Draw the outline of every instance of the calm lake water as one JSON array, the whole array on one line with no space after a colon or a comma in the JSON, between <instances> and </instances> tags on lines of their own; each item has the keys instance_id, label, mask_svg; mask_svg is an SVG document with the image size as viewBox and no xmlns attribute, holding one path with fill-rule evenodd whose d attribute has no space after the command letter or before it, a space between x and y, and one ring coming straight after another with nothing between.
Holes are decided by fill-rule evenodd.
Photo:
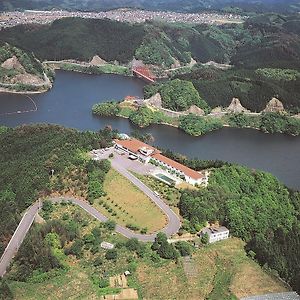
<instances>
[{"instance_id":1,"label":"calm lake water","mask_svg":"<svg viewBox=\"0 0 300 300\"><path fill-rule=\"evenodd\" d=\"M97 130L109 124L121 132L129 133L137 129L128 120L119 118L101 118L91 115L91 107L95 103L112 99L119 100L128 95L141 96L144 84L141 80L114 75L90 75L60 71L58 71L53 89L44 94L30 95L39 109L35 112L4 115L6 113L35 109L33 103L24 95L0 94L0 125L13 126L31 123L53 123L84 130ZM156 125L140 131L151 133L155 139L155 145L181 153L191 157L197 157L201 159L216 159L239 163L252 168L264 170L272 173L288 186L300 190L300 137L293 137L280 134L269 135L250 129L234 129L226 128L206 135L202 137L192 137L175 128L161 125Z\"/></svg>"}]
</instances>

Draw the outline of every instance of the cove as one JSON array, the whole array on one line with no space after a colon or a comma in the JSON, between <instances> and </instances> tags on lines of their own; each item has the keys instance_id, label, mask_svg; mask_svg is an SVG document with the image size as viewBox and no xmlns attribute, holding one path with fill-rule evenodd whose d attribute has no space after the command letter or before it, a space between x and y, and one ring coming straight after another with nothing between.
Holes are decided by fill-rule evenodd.
<instances>
[{"instance_id":1,"label":"cove","mask_svg":"<svg viewBox=\"0 0 300 300\"><path fill-rule=\"evenodd\" d=\"M15 127L22 124L39 123L51 123L84 130L98 130L108 124L121 132L129 133L137 129L128 120L120 118L101 118L92 115L91 110L92 105L98 102L110 100L121 100L128 95L142 97L144 84L140 79L115 75L91 75L61 71L57 71L54 86L48 93L28 95L34 100L38 110L21 114L17 112L34 110L34 105L26 95L16 94L0 94L0 125ZM143 133L151 133L155 139L154 144L163 148L167 148L191 157L197 157L201 159L215 159L238 163L253 168L271 172L289 187L300 190L300 137L294 137L281 134L264 134L258 131L250 129L244 129L224 128L201 137L192 137L177 129L162 125L154 125L144 129L138 129Z\"/></svg>"}]
</instances>

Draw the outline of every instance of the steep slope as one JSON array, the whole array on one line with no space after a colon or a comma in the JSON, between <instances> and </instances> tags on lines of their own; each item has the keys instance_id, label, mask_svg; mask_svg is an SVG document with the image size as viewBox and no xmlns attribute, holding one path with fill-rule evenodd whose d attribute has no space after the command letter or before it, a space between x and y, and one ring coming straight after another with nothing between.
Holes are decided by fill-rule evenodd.
<instances>
[{"instance_id":1,"label":"steep slope","mask_svg":"<svg viewBox=\"0 0 300 300\"><path fill-rule=\"evenodd\" d=\"M11 90L43 90L47 89L52 86L50 80L47 76L52 77L52 72L41 64L33 55L25 52L6 43L0 47L0 83L1 87Z\"/></svg>"},{"instance_id":2,"label":"steep slope","mask_svg":"<svg viewBox=\"0 0 300 300\"><path fill-rule=\"evenodd\" d=\"M220 70L215 68L208 67L204 67L187 74L179 75L177 77L183 80L192 81L199 94L208 104L212 108L219 106L227 107L231 102L232 98L238 98L244 107L253 111L260 111L264 109L268 101L273 97L279 98L288 110L299 112L300 108L300 72L296 70L280 69L275 69L271 68L251 70L243 69Z\"/></svg>"},{"instance_id":3,"label":"steep slope","mask_svg":"<svg viewBox=\"0 0 300 300\"><path fill-rule=\"evenodd\" d=\"M145 62L151 64L161 65L165 67L175 67L181 64L185 64L190 63L191 59L192 58L199 62L206 62L212 60L219 62L223 62L225 59L225 51L219 42L203 33L195 27L180 25L154 23L146 26L146 34L142 44L136 51L136 57L143 60Z\"/></svg>"}]
</instances>

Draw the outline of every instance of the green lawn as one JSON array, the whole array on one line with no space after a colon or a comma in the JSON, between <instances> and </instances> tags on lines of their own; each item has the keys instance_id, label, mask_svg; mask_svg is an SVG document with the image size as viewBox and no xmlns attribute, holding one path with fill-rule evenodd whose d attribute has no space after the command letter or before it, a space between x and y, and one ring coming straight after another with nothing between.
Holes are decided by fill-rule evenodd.
<instances>
[{"instance_id":1,"label":"green lawn","mask_svg":"<svg viewBox=\"0 0 300 300\"><path fill-rule=\"evenodd\" d=\"M99 201L95 201L94 206L101 212L117 222L119 224L126 226L130 224L136 226L140 230L147 227L147 233L156 232L163 228L167 223L166 217L160 209L156 205L156 204L128 180L113 169L111 169L106 176L104 183L104 191L108 194Z\"/></svg>"}]
</instances>

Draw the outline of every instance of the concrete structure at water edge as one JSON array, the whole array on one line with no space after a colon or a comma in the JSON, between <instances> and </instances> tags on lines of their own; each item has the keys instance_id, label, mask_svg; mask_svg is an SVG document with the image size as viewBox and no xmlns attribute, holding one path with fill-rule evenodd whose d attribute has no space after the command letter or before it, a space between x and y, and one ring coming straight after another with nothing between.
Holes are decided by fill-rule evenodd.
<instances>
[{"instance_id":1,"label":"concrete structure at water edge","mask_svg":"<svg viewBox=\"0 0 300 300\"><path fill-rule=\"evenodd\" d=\"M207 234L209 238L208 242L211 243L212 243L229 238L229 231L226 227L222 226L220 227L207 227L201 230L199 234L198 233L199 237L203 237L206 233Z\"/></svg>"},{"instance_id":2,"label":"concrete structure at water edge","mask_svg":"<svg viewBox=\"0 0 300 300\"><path fill-rule=\"evenodd\" d=\"M204 172L198 172L175 161L161 154L161 151L134 138L127 139L115 139L114 141L116 149L129 153L129 159L137 160L145 164L152 163L159 167L160 167L172 175L180 178L190 184L195 185L206 185L208 181L208 173Z\"/></svg>"}]
</instances>

